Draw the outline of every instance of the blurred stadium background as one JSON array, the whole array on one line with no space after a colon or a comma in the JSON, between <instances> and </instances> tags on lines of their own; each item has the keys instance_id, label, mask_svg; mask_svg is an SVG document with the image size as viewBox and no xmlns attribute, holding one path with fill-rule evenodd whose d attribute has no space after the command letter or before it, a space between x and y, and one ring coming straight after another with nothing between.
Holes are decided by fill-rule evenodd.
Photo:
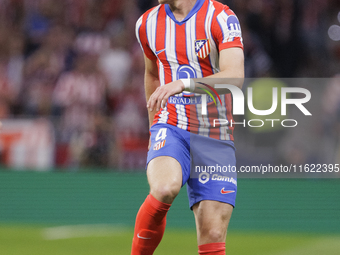
<instances>
[{"instance_id":1,"label":"blurred stadium background","mask_svg":"<svg viewBox=\"0 0 340 255\"><path fill-rule=\"evenodd\" d=\"M138 16L158 2L147 0L0 0L0 118L3 124L0 136L0 254L129 254L134 217L148 190L144 169L148 142L148 126L143 87L144 64L141 50L135 38L134 26ZM299 127L286 131L281 128L253 130L237 126L236 134L238 165L275 164L340 163L340 1L334 0L224 0L238 15L241 22L245 46L246 86L258 87L268 81L272 85L306 87L312 92L312 98L307 107L314 113L312 118L303 118L295 108L289 109L289 117L299 120ZM339 175L333 174L326 177L305 175L298 178L280 179L240 178L237 204L230 226L227 242L229 254L276 254L287 255L340 254L340 188ZM192 213L188 208L185 190L182 190L169 214L168 225L164 240L156 254L196 254L197 247ZM254 97L255 102L268 102L268 98L261 94Z\"/></svg>"}]
</instances>

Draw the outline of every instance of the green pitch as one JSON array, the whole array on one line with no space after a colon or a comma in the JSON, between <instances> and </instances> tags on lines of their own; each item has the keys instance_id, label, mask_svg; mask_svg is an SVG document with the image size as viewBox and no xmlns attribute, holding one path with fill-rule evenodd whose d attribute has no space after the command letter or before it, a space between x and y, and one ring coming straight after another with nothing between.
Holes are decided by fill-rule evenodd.
<instances>
[{"instance_id":1,"label":"green pitch","mask_svg":"<svg viewBox=\"0 0 340 255\"><path fill-rule=\"evenodd\" d=\"M119 255L129 255L132 235L132 229L117 226L115 227L108 225L85 225L56 227L21 225L0 225L0 255L54 255L106 255L110 254ZM334 235L297 234L268 232L236 232L232 231L228 233L227 244L227 254L264 255L338 255L340 250L340 236ZM154 255L197 255L196 235L194 230L170 229L166 230L163 240L161 244Z\"/></svg>"}]
</instances>

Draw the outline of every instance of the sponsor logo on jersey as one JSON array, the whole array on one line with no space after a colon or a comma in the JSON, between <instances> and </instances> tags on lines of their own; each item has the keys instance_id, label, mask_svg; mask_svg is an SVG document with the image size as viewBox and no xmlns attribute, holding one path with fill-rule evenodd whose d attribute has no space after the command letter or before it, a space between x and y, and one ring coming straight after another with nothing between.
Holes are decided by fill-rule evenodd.
<instances>
[{"instance_id":1,"label":"sponsor logo on jersey","mask_svg":"<svg viewBox=\"0 0 340 255\"><path fill-rule=\"evenodd\" d=\"M158 150L164 147L166 140L163 140L158 142L154 145L153 150Z\"/></svg>"},{"instance_id":2,"label":"sponsor logo on jersey","mask_svg":"<svg viewBox=\"0 0 340 255\"><path fill-rule=\"evenodd\" d=\"M182 79L193 78L197 78L196 70L192 67L189 65L183 65L179 66L176 72L177 79Z\"/></svg>"},{"instance_id":3,"label":"sponsor logo on jersey","mask_svg":"<svg viewBox=\"0 0 340 255\"><path fill-rule=\"evenodd\" d=\"M235 184L236 186L237 184L236 178L235 180L233 177L222 176L224 175L213 174L211 179L215 181L224 181Z\"/></svg>"},{"instance_id":4,"label":"sponsor logo on jersey","mask_svg":"<svg viewBox=\"0 0 340 255\"><path fill-rule=\"evenodd\" d=\"M224 190L224 186L221 190L221 194L228 194L236 192L233 190Z\"/></svg>"},{"instance_id":5,"label":"sponsor logo on jersey","mask_svg":"<svg viewBox=\"0 0 340 255\"><path fill-rule=\"evenodd\" d=\"M211 47L210 49L210 44L209 39L203 39L199 40L196 40L195 43L195 49L196 55L200 58L205 59L210 53Z\"/></svg>"},{"instance_id":6,"label":"sponsor logo on jersey","mask_svg":"<svg viewBox=\"0 0 340 255\"><path fill-rule=\"evenodd\" d=\"M183 97L177 96L170 96L168 99L168 103L173 104L187 105L196 104L202 104L202 100L201 96L188 96L184 95ZM208 96L207 99L207 103L214 102L214 99L210 96Z\"/></svg>"},{"instance_id":7,"label":"sponsor logo on jersey","mask_svg":"<svg viewBox=\"0 0 340 255\"><path fill-rule=\"evenodd\" d=\"M232 15L229 15L227 19L227 24L229 32L229 38L237 37L241 37L241 29L239 21L236 16Z\"/></svg>"}]
</instances>

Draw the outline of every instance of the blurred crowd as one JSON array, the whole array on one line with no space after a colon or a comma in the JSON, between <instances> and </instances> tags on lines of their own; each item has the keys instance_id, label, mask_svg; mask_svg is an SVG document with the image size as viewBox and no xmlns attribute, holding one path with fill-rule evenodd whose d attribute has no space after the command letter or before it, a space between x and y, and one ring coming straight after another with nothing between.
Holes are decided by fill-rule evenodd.
<instances>
[{"instance_id":1,"label":"blurred crowd","mask_svg":"<svg viewBox=\"0 0 340 255\"><path fill-rule=\"evenodd\" d=\"M158 1L142 0L0 0L0 118L48 118L53 122L56 132L56 166L63 167L94 166L126 168L144 167L148 137L148 125L143 83L144 63L142 52L135 38L135 22L142 13L151 7L156 5ZM327 33L329 26L340 22L337 18L340 7L340 2L336 0L226 0L220 1L230 6L238 16L243 30L245 53L246 77L332 77L340 70L340 44L330 39Z\"/></svg>"}]
</instances>

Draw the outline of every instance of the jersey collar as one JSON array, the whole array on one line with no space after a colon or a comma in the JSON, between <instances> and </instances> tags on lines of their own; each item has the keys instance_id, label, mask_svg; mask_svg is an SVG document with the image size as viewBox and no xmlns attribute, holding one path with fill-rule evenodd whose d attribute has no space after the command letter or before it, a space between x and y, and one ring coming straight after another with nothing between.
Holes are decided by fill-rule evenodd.
<instances>
[{"instance_id":1,"label":"jersey collar","mask_svg":"<svg viewBox=\"0 0 340 255\"><path fill-rule=\"evenodd\" d=\"M196 13L198 12L198 11L202 6L205 1L206 0L197 0L194 6L185 18L180 22L175 19L174 15L171 10L168 4L165 4L165 10L167 14L176 24L181 25L185 23L188 20Z\"/></svg>"}]
</instances>

